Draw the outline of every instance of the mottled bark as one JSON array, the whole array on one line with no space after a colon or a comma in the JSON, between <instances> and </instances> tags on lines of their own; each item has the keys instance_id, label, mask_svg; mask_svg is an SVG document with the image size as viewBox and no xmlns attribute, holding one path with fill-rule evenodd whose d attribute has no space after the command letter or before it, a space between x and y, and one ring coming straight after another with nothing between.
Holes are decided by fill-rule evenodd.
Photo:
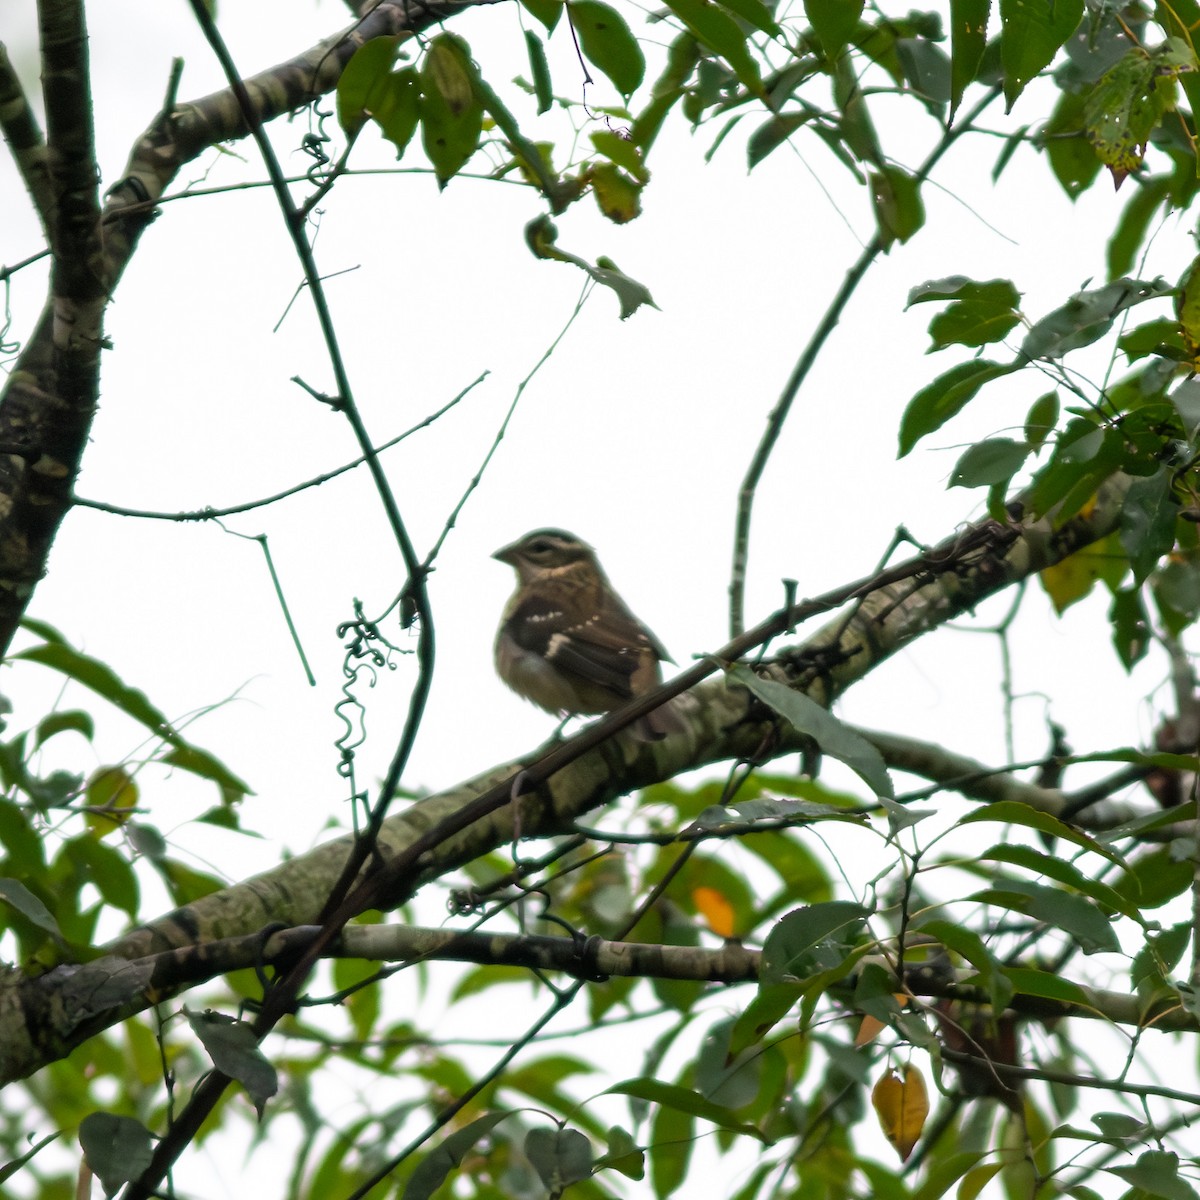
<instances>
[{"instance_id":1,"label":"mottled bark","mask_svg":"<svg viewBox=\"0 0 1200 1200\"><path fill-rule=\"evenodd\" d=\"M25 1076L100 1031L171 993L155 957L225 939L249 937L276 925L314 925L354 845L348 835L137 928L108 947L108 957L89 964L63 966L32 980L15 971L0 980L0 1083ZM1002 526L988 520L966 528L922 556L921 563L937 564L913 574L907 585L893 582L868 593L852 612L778 657L772 670L820 699L843 691L903 646L963 614L991 594L1010 586L1111 532L1118 520L1127 480L1116 480L1102 489L1092 510L1057 528L1051 518ZM738 760L763 761L800 749L806 741L753 699L746 690L719 677L690 691L686 734L650 744L630 737L611 738L510 803L441 842L394 893L399 904L425 883L519 839L569 833L578 819L622 795L708 764ZM376 848L383 867L428 831L539 756L535 753L525 760L501 765L456 787L413 804L385 821Z\"/></svg>"},{"instance_id":2,"label":"mottled bark","mask_svg":"<svg viewBox=\"0 0 1200 1200\"><path fill-rule=\"evenodd\" d=\"M183 166L215 145L245 137L249 131L237 101L227 89L159 114L135 144L121 179L101 197L94 150L86 36L81 0L45 0L42 6L42 58L48 132L44 143L7 56L0 45L0 125L45 229L53 266L47 304L0 396L0 654L6 651L46 564L54 536L66 514L98 400L104 310L146 227L157 216L156 205ZM259 123L290 113L333 89L350 55L371 37L417 31L488 0L455 0L444 4L385 0L355 24L288 61L245 80Z\"/></svg>"}]
</instances>

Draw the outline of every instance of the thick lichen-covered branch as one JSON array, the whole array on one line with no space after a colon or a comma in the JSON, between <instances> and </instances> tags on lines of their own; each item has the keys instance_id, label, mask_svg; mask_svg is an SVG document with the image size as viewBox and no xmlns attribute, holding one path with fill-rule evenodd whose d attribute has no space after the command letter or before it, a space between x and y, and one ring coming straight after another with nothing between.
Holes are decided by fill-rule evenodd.
<instances>
[{"instance_id":1,"label":"thick lichen-covered branch","mask_svg":"<svg viewBox=\"0 0 1200 1200\"><path fill-rule=\"evenodd\" d=\"M400 903L426 883L523 837L553 836L571 831L575 820L622 795L697 767L734 760L764 761L800 748L804 740L739 687L719 678L691 688L686 733L654 744L617 736L601 742L539 783L534 769L545 756L538 752L407 807L384 822L378 844L380 871L401 860L420 838L436 847L422 854L413 869L390 881L392 902ZM160 998L138 974L132 962L178 948L249 935L279 922L290 926L314 924L354 845L347 835L239 884L212 894L133 931L107 948L112 957L131 961L130 971L109 985L85 978L85 967L62 967L34 980L15 972L0 983L0 1080L19 1078L66 1052L92 1034ZM1107 535L1117 523L1125 482L1117 479L1103 489L1091 510L1056 529L1050 519L1000 526L991 521L968 526L903 569L890 567L886 585L865 592L849 623L843 618L781 656L778 664L797 663L796 682L820 698L833 686L840 693L900 647L933 630L991 594ZM447 837L436 836L485 794L512 795L520 799L505 802ZM826 611L830 605L821 599L778 614L757 627L760 638L782 634L800 611ZM811 653L830 654L835 629L857 649L826 670L813 673ZM724 658L719 652L663 686L662 695L719 670ZM63 1000L64 982L84 992ZM893 592L902 576L911 580L900 596ZM536 781L527 789L519 775Z\"/></svg>"}]
</instances>

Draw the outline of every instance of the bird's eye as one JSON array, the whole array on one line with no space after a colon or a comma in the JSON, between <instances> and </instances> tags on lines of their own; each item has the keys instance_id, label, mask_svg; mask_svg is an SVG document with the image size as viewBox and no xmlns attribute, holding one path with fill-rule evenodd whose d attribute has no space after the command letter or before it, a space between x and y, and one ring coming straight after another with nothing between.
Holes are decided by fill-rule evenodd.
<instances>
[{"instance_id":1,"label":"bird's eye","mask_svg":"<svg viewBox=\"0 0 1200 1200\"><path fill-rule=\"evenodd\" d=\"M553 549L553 543L547 539L538 539L532 543L529 549L531 553L538 554L545 554Z\"/></svg>"}]
</instances>

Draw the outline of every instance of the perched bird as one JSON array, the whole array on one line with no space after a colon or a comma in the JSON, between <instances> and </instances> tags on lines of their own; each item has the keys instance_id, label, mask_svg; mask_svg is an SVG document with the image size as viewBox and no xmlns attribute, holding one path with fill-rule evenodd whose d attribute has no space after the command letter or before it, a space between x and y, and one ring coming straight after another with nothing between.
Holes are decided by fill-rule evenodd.
<instances>
[{"instance_id":1,"label":"perched bird","mask_svg":"<svg viewBox=\"0 0 1200 1200\"><path fill-rule=\"evenodd\" d=\"M560 529L540 529L497 551L493 557L516 568L518 587L506 606L495 644L495 665L500 678L515 692L546 710L560 714L597 714L614 709L661 683L660 661L672 661L658 640L642 625L612 588L590 545ZM632 728L644 740L657 740L684 727L676 709L669 703L640 718Z\"/></svg>"}]
</instances>

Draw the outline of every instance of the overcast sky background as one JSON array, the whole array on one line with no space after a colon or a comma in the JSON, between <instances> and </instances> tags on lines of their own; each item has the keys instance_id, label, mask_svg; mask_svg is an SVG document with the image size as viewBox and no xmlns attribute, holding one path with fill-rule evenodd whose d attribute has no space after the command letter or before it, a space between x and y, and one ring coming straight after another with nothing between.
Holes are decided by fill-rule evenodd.
<instances>
[{"instance_id":1,"label":"overcast sky background","mask_svg":"<svg viewBox=\"0 0 1200 1200\"><path fill-rule=\"evenodd\" d=\"M491 671L491 642L512 574L488 555L532 527L562 525L594 543L615 585L682 664L727 640L727 591L736 493L769 412L801 349L874 227L866 194L821 146L802 140L747 174L743 149L751 118L704 164L717 127L690 134L674 115L652 153L644 216L623 228L604 221L586 199L558 221L561 246L590 260L606 254L649 287L659 307L620 322L614 297L599 289L525 393L503 444L447 542L430 585L439 646L434 690L405 786L441 788L534 747L555 721L505 690ZM372 616L392 602L403 568L363 469L276 506L227 520L230 531L266 534L318 686L307 688L257 546L207 525L126 519L81 508L67 517L30 611L106 662L176 720L227 699L187 729L253 786L242 820L268 839L252 843L215 830L182 829L177 847L234 880L321 840L329 816L348 817L334 746L343 652L335 631L359 596ZM1024 374L991 386L963 416L897 463L896 430L905 402L957 355L924 356L931 305L903 311L910 287L947 274L1013 278L1033 319L1104 273L1103 238L1128 198L1102 181L1073 206L1029 148L1019 150L995 187L989 177L1001 140L977 137L954 148L925 192L927 228L872 268L800 395L757 498L747 603L748 625L779 606L785 576L810 596L872 571L898 524L930 543L981 513L982 493L945 489L950 470L966 442L1017 428L1046 383ZM309 305L302 296L282 320L301 275L269 190L259 189L165 204L122 281L110 311L100 407L77 489L86 498L166 512L227 505L271 494L356 457L348 427L289 380L334 390ZM323 203L317 254L329 294L352 381L371 436L381 443L433 412L485 371L491 374L455 410L383 458L419 554L431 544L490 444L517 386L567 322L585 280L572 266L533 259L522 230L543 209L531 190L458 178L440 195L429 173L343 179ZM1129 679L1108 650L1103 595L1056 619L1040 596L1030 596L1014 633L1019 759L1045 752L1047 703L1080 752L1148 739L1155 723L1148 697L1166 674L1157 653ZM934 740L997 765L1006 759L996 639L948 630L921 641L853 690L841 710L846 719ZM181 100L224 86L183 1L107 0L90 12L98 147L105 188L120 178L129 147L161 105L172 56L185 57ZM299 52L347 22L340 3L222 3L220 25L242 72L257 71ZM526 71L516 5L494 5L453 21L494 85ZM359 783L372 784L386 767L403 719L412 672L404 662L364 696L370 740L359 753ZM6 158L0 162L0 259L12 264L41 246L24 191ZM884 147L911 169L928 153L936 127L880 97L875 112ZM211 787L147 774L143 799L166 832L215 800ZM17 729L33 725L55 699L60 681L39 668L16 666L2 681ZM171 188L264 178L249 142L193 163ZM36 90L33 3L6 6L0 28L29 89ZM96 763L137 755L141 735L76 691L65 702L98 712ZM1194 253L1184 222L1162 229L1142 274L1178 279ZM45 291L40 265L13 279L11 337L27 337ZM579 73L565 28L548 42L557 93L579 97ZM271 130L286 171L302 173L306 115ZM357 167L392 165L392 150L368 129L354 153ZM1048 93L1031 87L1013 118L1035 125L1048 114ZM415 644L391 617L383 630L403 648ZM64 764L80 769L81 747L63 738ZM982 626L1006 611L1008 596L977 614ZM615 102L602 83L589 95L594 105Z\"/></svg>"}]
</instances>

